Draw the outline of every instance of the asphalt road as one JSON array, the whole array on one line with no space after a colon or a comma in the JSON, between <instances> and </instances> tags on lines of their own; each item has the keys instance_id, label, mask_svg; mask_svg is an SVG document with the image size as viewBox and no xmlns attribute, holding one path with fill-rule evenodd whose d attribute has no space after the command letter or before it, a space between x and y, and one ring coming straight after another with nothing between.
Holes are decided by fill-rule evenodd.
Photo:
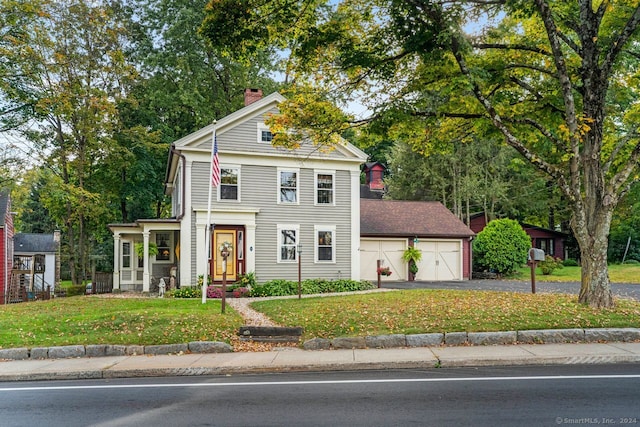
<instances>
[{"instance_id":1,"label":"asphalt road","mask_svg":"<svg viewBox=\"0 0 640 427\"><path fill-rule=\"evenodd\" d=\"M505 291L532 293L531 281L515 281L487 279L485 280L451 281L452 282L425 282L421 281L405 282L396 282L390 281L382 282L382 288L401 289L443 289ZM536 281L536 293L566 293L578 295L580 288L580 284L575 282L546 282ZM624 298L632 298L640 301L640 284L624 284L612 283L611 285L614 296Z\"/></svg>"},{"instance_id":2,"label":"asphalt road","mask_svg":"<svg viewBox=\"0 0 640 427\"><path fill-rule=\"evenodd\" d=\"M584 424L602 424L635 425L640 422L640 365L609 365L463 368L418 370L271 374L227 377L189 377L100 381L79 381L32 383L0 383L0 425L5 426L275 426L446 426L450 425L501 426Z\"/></svg>"}]
</instances>

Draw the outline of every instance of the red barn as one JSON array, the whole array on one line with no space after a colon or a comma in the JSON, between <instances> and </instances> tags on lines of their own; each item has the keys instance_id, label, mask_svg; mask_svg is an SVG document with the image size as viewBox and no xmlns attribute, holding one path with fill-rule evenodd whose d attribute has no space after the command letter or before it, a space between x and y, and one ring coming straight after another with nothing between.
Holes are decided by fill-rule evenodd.
<instances>
[{"instance_id":1,"label":"red barn","mask_svg":"<svg viewBox=\"0 0 640 427\"><path fill-rule=\"evenodd\" d=\"M565 242L567 234L557 231L524 223L520 223L525 232L530 236L532 247L544 250L545 254L564 260L566 258L565 251ZM471 216L469 227L473 230L476 234L483 230L487 223L485 213L480 213Z\"/></svg>"},{"instance_id":2,"label":"red barn","mask_svg":"<svg viewBox=\"0 0 640 427\"><path fill-rule=\"evenodd\" d=\"M11 214L11 204L8 190L0 190L0 304L5 304L6 300L7 292L11 278L11 274L13 259L13 239L14 235L13 218Z\"/></svg>"}]
</instances>

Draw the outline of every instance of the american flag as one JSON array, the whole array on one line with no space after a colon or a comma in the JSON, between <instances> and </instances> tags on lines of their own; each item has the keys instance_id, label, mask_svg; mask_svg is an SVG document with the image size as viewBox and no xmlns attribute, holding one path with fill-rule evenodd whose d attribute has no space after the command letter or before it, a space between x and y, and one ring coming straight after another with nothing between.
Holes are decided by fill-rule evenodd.
<instances>
[{"instance_id":1,"label":"american flag","mask_svg":"<svg viewBox=\"0 0 640 427\"><path fill-rule=\"evenodd\" d=\"M214 145L213 148L213 152L211 164L211 174L212 186L216 187L220 184L221 176L219 160L218 151L217 139L214 131L213 141Z\"/></svg>"}]
</instances>

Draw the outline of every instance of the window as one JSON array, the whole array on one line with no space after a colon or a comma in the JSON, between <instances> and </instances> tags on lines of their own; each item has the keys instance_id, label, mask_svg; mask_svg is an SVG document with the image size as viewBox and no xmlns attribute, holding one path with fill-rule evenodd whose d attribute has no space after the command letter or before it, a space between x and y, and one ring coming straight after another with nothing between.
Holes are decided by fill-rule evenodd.
<instances>
[{"instance_id":1,"label":"window","mask_svg":"<svg viewBox=\"0 0 640 427\"><path fill-rule=\"evenodd\" d=\"M182 169L181 165L178 165L175 178L173 191L172 195L173 205L174 210L173 213L174 216L179 216L182 212Z\"/></svg>"},{"instance_id":2,"label":"window","mask_svg":"<svg viewBox=\"0 0 640 427\"><path fill-rule=\"evenodd\" d=\"M315 174L316 190L316 204L334 204L334 172L319 172Z\"/></svg>"},{"instance_id":3,"label":"window","mask_svg":"<svg viewBox=\"0 0 640 427\"><path fill-rule=\"evenodd\" d=\"M158 253L156 256L156 260L161 261L166 261L170 260L171 253L170 242L170 233L166 232L156 233L156 244L158 248Z\"/></svg>"},{"instance_id":4,"label":"window","mask_svg":"<svg viewBox=\"0 0 640 427\"><path fill-rule=\"evenodd\" d=\"M221 180L219 188L219 200L228 200L239 201L239 167L222 167L221 170Z\"/></svg>"},{"instance_id":5,"label":"window","mask_svg":"<svg viewBox=\"0 0 640 427\"><path fill-rule=\"evenodd\" d=\"M315 229L316 243L315 241L316 249L316 262L335 262L335 227L331 226L316 226Z\"/></svg>"},{"instance_id":6,"label":"window","mask_svg":"<svg viewBox=\"0 0 640 427\"><path fill-rule=\"evenodd\" d=\"M278 203L298 203L298 176L299 174L297 170L278 170L278 178L279 196Z\"/></svg>"},{"instance_id":7,"label":"window","mask_svg":"<svg viewBox=\"0 0 640 427\"><path fill-rule=\"evenodd\" d=\"M279 249L278 262L297 262L297 250L299 230L299 226L295 225L278 225L278 245Z\"/></svg>"},{"instance_id":8,"label":"window","mask_svg":"<svg viewBox=\"0 0 640 427\"><path fill-rule=\"evenodd\" d=\"M130 268L131 266L131 242L122 242L122 267L125 268Z\"/></svg>"},{"instance_id":9,"label":"window","mask_svg":"<svg viewBox=\"0 0 640 427\"><path fill-rule=\"evenodd\" d=\"M259 143L263 143L270 144L271 143L273 139L273 135L269 128L263 123L259 123L257 125L258 137L258 141Z\"/></svg>"}]
</instances>

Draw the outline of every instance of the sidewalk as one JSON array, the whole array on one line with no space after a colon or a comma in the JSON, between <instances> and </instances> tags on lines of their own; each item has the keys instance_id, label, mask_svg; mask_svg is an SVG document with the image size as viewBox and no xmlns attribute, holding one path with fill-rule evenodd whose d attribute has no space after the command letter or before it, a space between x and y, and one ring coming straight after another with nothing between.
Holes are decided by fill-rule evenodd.
<instances>
[{"instance_id":1,"label":"sidewalk","mask_svg":"<svg viewBox=\"0 0 640 427\"><path fill-rule=\"evenodd\" d=\"M614 342L608 343L532 344L485 346L443 346L404 348L336 350L312 351L296 349L287 349L278 351L168 355L116 356L110 357L1 361L0 366L0 381L18 381L125 378L136 377L215 375L285 372L420 368L479 366L634 363L640 362L640 342Z\"/></svg>"}]
</instances>

